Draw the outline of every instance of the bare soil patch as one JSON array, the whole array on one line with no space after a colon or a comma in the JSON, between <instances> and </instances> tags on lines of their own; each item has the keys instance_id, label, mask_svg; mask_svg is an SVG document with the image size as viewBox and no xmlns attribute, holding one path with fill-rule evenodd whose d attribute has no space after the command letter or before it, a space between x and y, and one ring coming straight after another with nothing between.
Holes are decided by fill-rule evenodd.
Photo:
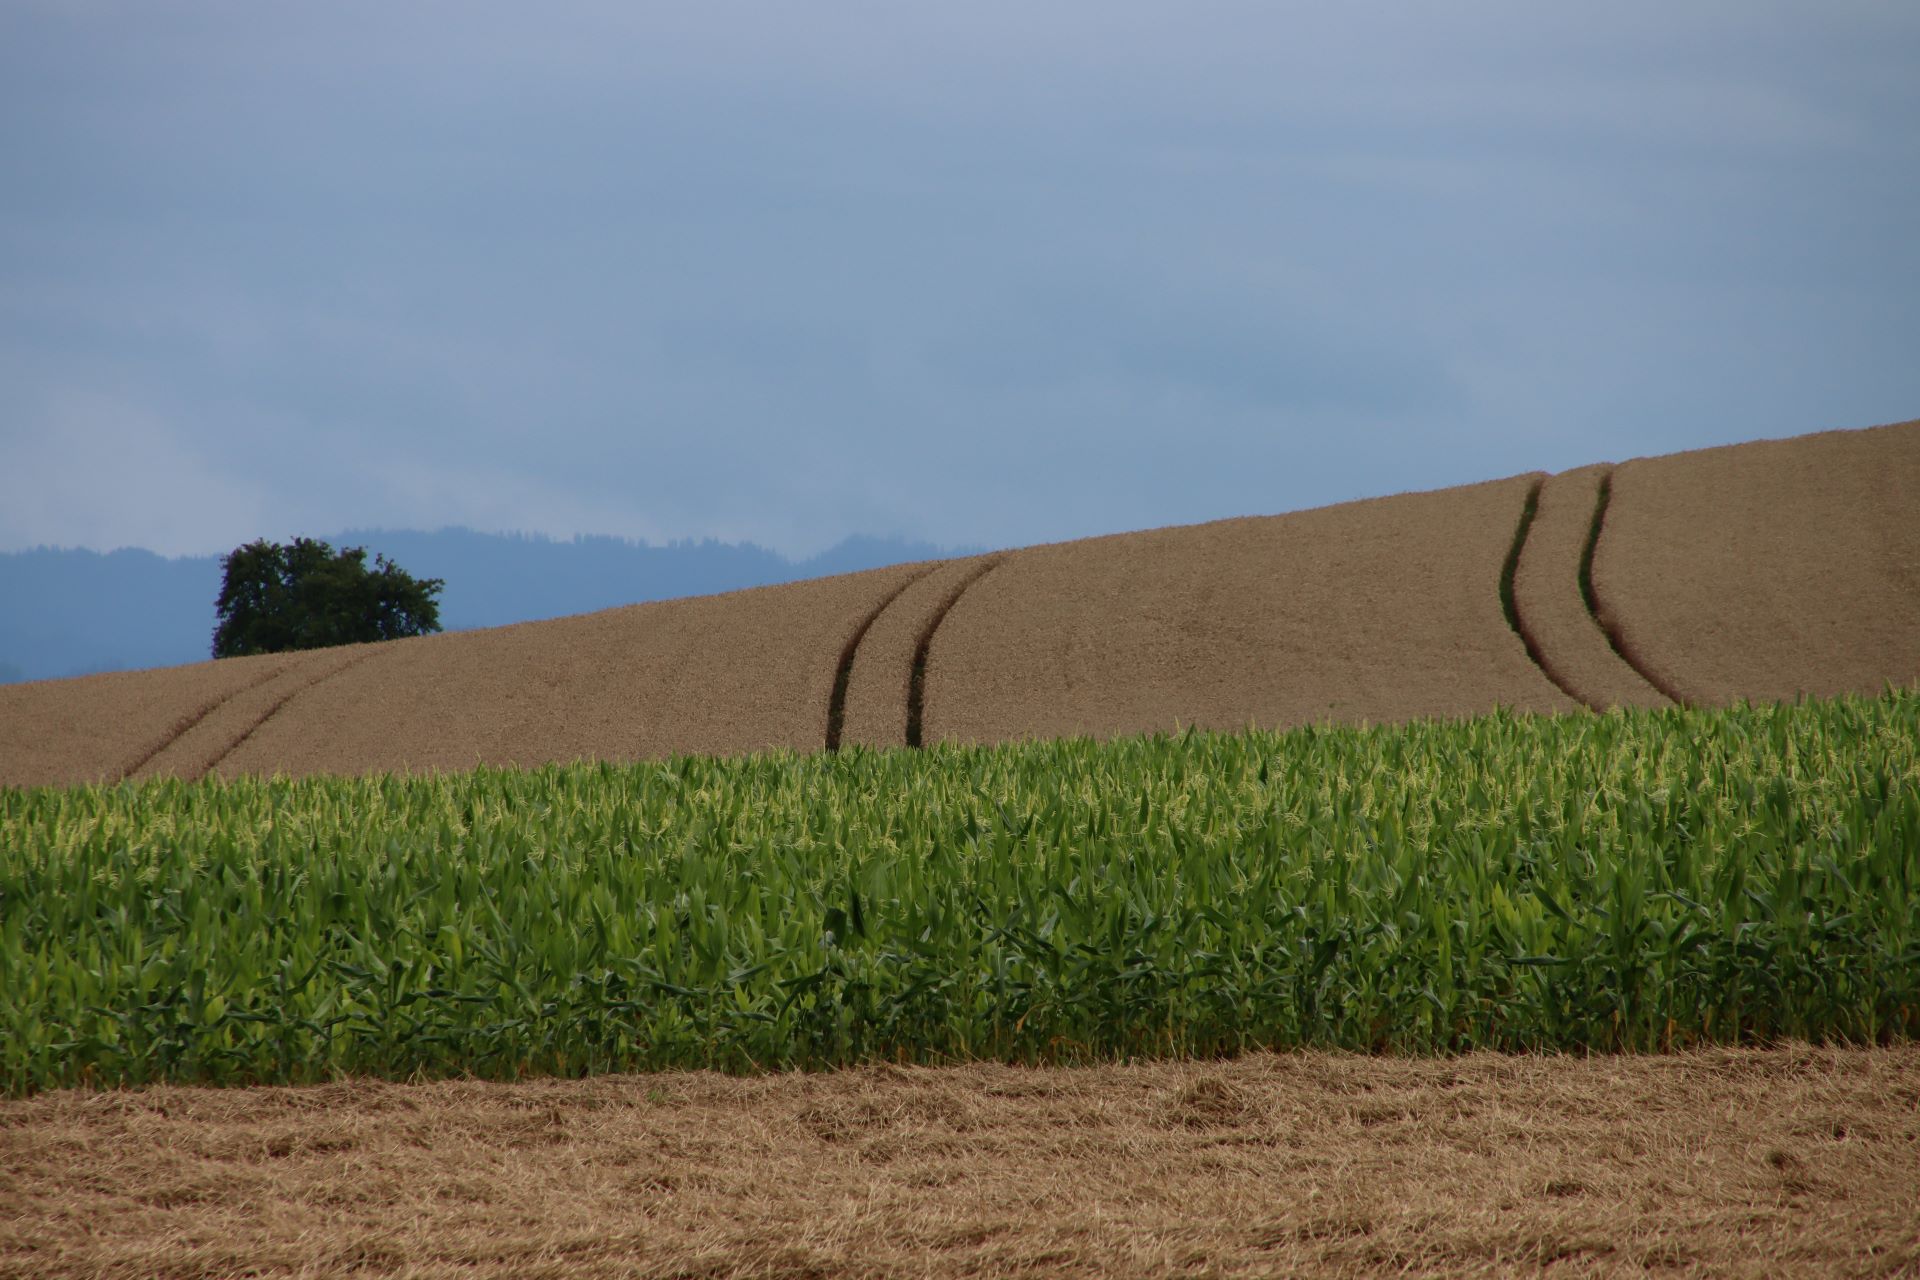
<instances>
[{"instance_id":1,"label":"bare soil patch","mask_svg":"<svg viewBox=\"0 0 1920 1280\"><path fill-rule=\"evenodd\" d=\"M1920 421L1863 430L1831 432L1632 461L1619 466L1594 568L1595 589L1639 663L1688 701L1707 704L1874 692L1920 678Z\"/></svg>"},{"instance_id":2,"label":"bare soil patch","mask_svg":"<svg viewBox=\"0 0 1920 1280\"><path fill-rule=\"evenodd\" d=\"M1536 515L1521 552L1514 580L1515 607L1554 679L1586 705L1599 711L1613 706L1656 707L1673 705L1615 652L1583 596L1579 579L1602 481L1613 469L1604 463L1550 476L1541 488Z\"/></svg>"},{"instance_id":3,"label":"bare soil patch","mask_svg":"<svg viewBox=\"0 0 1920 1280\"><path fill-rule=\"evenodd\" d=\"M1071 1069L972 1066L741 1078L688 1074L498 1085L471 1083L51 1094L0 1106L0 1277L109 1277L340 1274L479 1277L606 1276L1328 1275L1629 1274L1898 1276L1920 1270L1920 1049L1783 1048L1633 1058L1469 1057L1420 1061L1317 1054Z\"/></svg>"},{"instance_id":4,"label":"bare soil patch","mask_svg":"<svg viewBox=\"0 0 1920 1280\"><path fill-rule=\"evenodd\" d=\"M1372 500L1276 517L1249 518L1059 544L1018 552L961 598L936 636L927 673L927 741L1116 735L1196 726L1209 729L1280 728L1325 720L1381 722L1486 713L1498 705L1542 713L1578 708L1533 664L1503 613L1500 576L1535 478L1525 476L1473 486Z\"/></svg>"}]
</instances>

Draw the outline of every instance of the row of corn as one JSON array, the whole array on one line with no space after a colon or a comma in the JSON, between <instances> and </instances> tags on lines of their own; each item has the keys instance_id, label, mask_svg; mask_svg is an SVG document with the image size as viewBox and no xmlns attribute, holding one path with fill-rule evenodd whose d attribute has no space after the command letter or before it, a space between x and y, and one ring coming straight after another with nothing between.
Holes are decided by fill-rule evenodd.
<instances>
[{"instance_id":1,"label":"row of corn","mask_svg":"<svg viewBox=\"0 0 1920 1280\"><path fill-rule=\"evenodd\" d=\"M1920 1033L1920 692L1771 706L1265 732L640 763L406 777L141 784L0 792L0 1090L162 1081L295 1082L352 1074L518 1076L662 1068L778 1069L876 1060L1061 1062L1309 1045L1373 1051L1640 1050L1785 1037L1881 1042Z\"/></svg>"}]
</instances>

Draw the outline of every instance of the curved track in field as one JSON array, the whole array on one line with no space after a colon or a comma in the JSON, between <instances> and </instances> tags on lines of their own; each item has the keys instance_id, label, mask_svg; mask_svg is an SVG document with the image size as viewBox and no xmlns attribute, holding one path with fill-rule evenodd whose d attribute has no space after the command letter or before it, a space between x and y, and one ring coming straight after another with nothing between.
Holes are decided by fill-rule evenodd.
<instances>
[{"instance_id":1,"label":"curved track in field","mask_svg":"<svg viewBox=\"0 0 1920 1280\"><path fill-rule=\"evenodd\" d=\"M1840 431L1629 461L1616 468L1590 580L1623 651L1658 685L1680 700L1705 705L1877 691L1920 678L1920 422L1860 431Z\"/></svg>"},{"instance_id":2,"label":"curved track in field","mask_svg":"<svg viewBox=\"0 0 1920 1280\"><path fill-rule=\"evenodd\" d=\"M933 566L918 571L887 594L860 624L844 648L839 661L827 712L824 745L827 751L836 751L840 748L845 729L848 700L850 696L855 662L873 628L905 594L911 591L916 584L937 573Z\"/></svg>"},{"instance_id":3,"label":"curved track in field","mask_svg":"<svg viewBox=\"0 0 1920 1280\"><path fill-rule=\"evenodd\" d=\"M1671 698L1647 681L1607 628L1606 615L1591 586L1591 560L1602 533L1611 466L1597 465L1548 477L1538 489L1535 517L1516 546L1509 582L1517 629L1522 630L1532 655L1557 685L1588 708L1602 711L1614 706L1651 707L1671 705Z\"/></svg>"},{"instance_id":4,"label":"curved track in field","mask_svg":"<svg viewBox=\"0 0 1920 1280\"><path fill-rule=\"evenodd\" d=\"M277 712L298 690L366 657L368 650L362 645L284 655L279 669L265 671L259 679L229 693L211 705L123 775L133 779L164 777L195 779L205 776L268 716Z\"/></svg>"},{"instance_id":5,"label":"curved track in field","mask_svg":"<svg viewBox=\"0 0 1920 1280\"><path fill-rule=\"evenodd\" d=\"M235 687L224 689L189 715L178 721L146 751L119 771L117 781L156 776L172 776L171 760L180 750L180 744L194 738L210 720L246 694L278 679L292 662L268 665L245 683Z\"/></svg>"},{"instance_id":6,"label":"curved track in field","mask_svg":"<svg viewBox=\"0 0 1920 1280\"><path fill-rule=\"evenodd\" d=\"M249 774L441 770L593 759L618 760L775 749L818 750L824 745L843 656L886 601L926 568L901 566L781 586L629 607L549 621L395 642L378 662L362 664L305 691L296 706L267 721L224 761L222 772Z\"/></svg>"},{"instance_id":7,"label":"curved track in field","mask_svg":"<svg viewBox=\"0 0 1920 1280\"><path fill-rule=\"evenodd\" d=\"M0 785L19 786L117 782L135 773L230 698L277 674L289 661L284 655L230 659L156 671L124 671L60 680L0 686Z\"/></svg>"},{"instance_id":8,"label":"curved track in field","mask_svg":"<svg viewBox=\"0 0 1920 1280\"><path fill-rule=\"evenodd\" d=\"M1231 520L1030 548L1016 553L959 600L946 618L926 667L926 742L1120 735L1195 727L1219 729L1474 715L1499 705L1544 713L1577 709L1531 660L1501 607L1501 578L1534 478L1524 476L1473 486L1352 503L1289 515Z\"/></svg>"},{"instance_id":9,"label":"curved track in field","mask_svg":"<svg viewBox=\"0 0 1920 1280\"><path fill-rule=\"evenodd\" d=\"M1003 557L983 556L945 561L931 567L889 600L849 657L843 727L845 743L878 748L918 745L920 680L932 635L960 595ZM841 739L830 739L829 748L840 746Z\"/></svg>"},{"instance_id":10,"label":"curved track in field","mask_svg":"<svg viewBox=\"0 0 1920 1280\"><path fill-rule=\"evenodd\" d=\"M0 687L0 785L70 784L162 775L368 773L750 752L1032 738L1473 716L1499 707L1542 713L1863 692L1920 681L1920 422L1670 455L1269 516L1139 532L385 644L377 661L330 651Z\"/></svg>"},{"instance_id":11,"label":"curved track in field","mask_svg":"<svg viewBox=\"0 0 1920 1280\"><path fill-rule=\"evenodd\" d=\"M1582 702L1581 696L1543 652L1531 614L1523 614L1516 593L1515 584L1522 559L1530 544L1530 536L1537 516L1544 479L1533 483L1520 517L1500 579L1500 599L1510 628L1521 641L1529 659L1552 684L1570 698Z\"/></svg>"},{"instance_id":12,"label":"curved track in field","mask_svg":"<svg viewBox=\"0 0 1920 1280\"><path fill-rule=\"evenodd\" d=\"M1606 526L1606 517L1611 500L1613 472L1610 467L1599 479L1590 533L1582 555L1579 580L1583 601L1593 621L1605 638L1611 651L1631 672L1637 684L1629 683L1629 692L1641 698L1647 690L1669 705L1686 705L1685 697L1636 652L1633 642L1625 635L1613 613L1600 599L1593 575L1593 567ZM1657 701L1638 705L1661 705Z\"/></svg>"},{"instance_id":13,"label":"curved track in field","mask_svg":"<svg viewBox=\"0 0 1920 1280\"><path fill-rule=\"evenodd\" d=\"M906 706L905 740L908 747L919 748L924 746L926 705L926 674L934 641L941 625L967 591L1002 563L1003 557L982 563L961 577L941 602L922 630L913 652Z\"/></svg>"},{"instance_id":14,"label":"curved track in field","mask_svg":"<svg viewBox=\"0 0 1920 1280\"><path fill-rule=\"evenodd\" d=\"M272 700L245 720L244 727L226 737L204 759L194 758L189 766L194 772L182 776L205 777L219 770L220 766L296 698L317 686L374 657L381 649L373 646L352 646L351 651L342 659L314 662L298 669L298 681L277 680L260 688L271 693ZM245 716L253 708L235 708Z\"/></svg>"}]
</instances>

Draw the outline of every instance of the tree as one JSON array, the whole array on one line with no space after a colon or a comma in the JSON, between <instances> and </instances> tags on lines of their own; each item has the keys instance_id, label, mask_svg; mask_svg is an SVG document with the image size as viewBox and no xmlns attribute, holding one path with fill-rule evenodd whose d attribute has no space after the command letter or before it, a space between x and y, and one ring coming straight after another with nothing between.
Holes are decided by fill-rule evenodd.
<instances>
[{"instance_id":1,"label":"tree","mask_svg":"<svg viewBox=\"0 0 1920 1280\"><path fill-rule=\"evenodd\" d=\"M325 541L297 538L287 546L261 539L238 548L223 558L224 581L216 606L218 620L211 649L215 658L310 649L420 635L441 630L435 598L445 585L442 579L416 579L379 555L370 571L364 548L350 548L337 552Z\"/></svg>"}]
</instances>

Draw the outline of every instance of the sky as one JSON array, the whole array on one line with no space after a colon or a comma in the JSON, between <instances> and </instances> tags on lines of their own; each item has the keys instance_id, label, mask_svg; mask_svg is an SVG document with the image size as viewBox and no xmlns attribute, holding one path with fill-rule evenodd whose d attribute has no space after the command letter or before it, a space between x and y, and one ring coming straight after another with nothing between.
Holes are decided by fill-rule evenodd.
<instances>
[{"instance_id":1,"label":"sky","mask_svg":"<svg viewBox=\"0 0 1920 1280\"><path fill-rule=\"evenodd\" d=\"M10 0L0 8L0 550L50 545L214 554L254 538L395 527L746 540L801 557L857 533L990 548L1252 514L1737 441L1920 418L1920 5L1852 2L1346 4L981 0L965 5L334 0L319 6L236 0Z\"/></svg>"}]
</instances>

